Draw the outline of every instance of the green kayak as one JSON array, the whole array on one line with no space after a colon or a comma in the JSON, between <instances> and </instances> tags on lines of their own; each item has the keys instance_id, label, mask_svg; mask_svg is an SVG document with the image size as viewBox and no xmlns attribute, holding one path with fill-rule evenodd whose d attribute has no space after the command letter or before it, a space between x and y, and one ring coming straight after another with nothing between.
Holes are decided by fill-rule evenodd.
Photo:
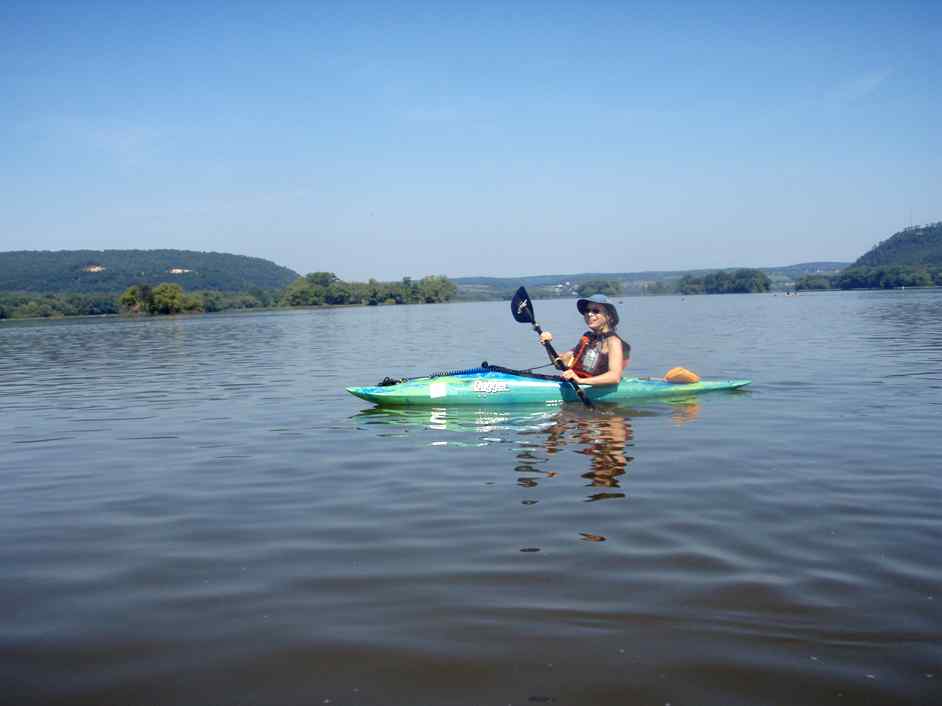
<instances>
[{"instance_id":1,"label":"green kayak","mask_svg":"<svg viewBox=\"0 0 942 706\"><path fill-rule=\"evenodd\" d=\"M433 407L466 406L499 406L521 404L554 404L580 401L572 386L558 376L537 374L494 366L483 366L477 368L437 373L424 377L402 380L385 379L381 385L346 388L348 392L369 402L383 406L410 406ZM658 378L623 378L618 385L582 386L588 398L595 402L622 403L644 398L669 398L720 390L734 390L749 384L750 380L701 380L695 383L681 384L670 383Z\"/></svg>"}]
</instances>

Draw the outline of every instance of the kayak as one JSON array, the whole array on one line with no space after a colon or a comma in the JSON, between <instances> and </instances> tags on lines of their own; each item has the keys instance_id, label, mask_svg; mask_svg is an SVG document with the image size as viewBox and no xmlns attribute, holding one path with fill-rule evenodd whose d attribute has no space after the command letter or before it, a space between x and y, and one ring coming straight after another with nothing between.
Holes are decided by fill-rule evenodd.
<instances>
[{"instance_id":1,"label":"kayak","mask_svg":"<svg viewBox=\"0 0 942 706\"><path fill-rule=\"evenodd\" d=\"M379 406L409 406L432 407L465 406L498 406L522 404L555 404L565 402L580 402L572 385L558 376L538 374L488 365L480 367L439 373L417 378L398 380L387 379L377 386L353 387L345 388L349 393ZM635 378L622 378L618 385L581 386L590 400L605 403L623 403L639 399L680 397L720 390L734 390L748 385L752 381L743 379L707 380L684 384L671 383L659 378Z\"/></svg>"}]
</instances>

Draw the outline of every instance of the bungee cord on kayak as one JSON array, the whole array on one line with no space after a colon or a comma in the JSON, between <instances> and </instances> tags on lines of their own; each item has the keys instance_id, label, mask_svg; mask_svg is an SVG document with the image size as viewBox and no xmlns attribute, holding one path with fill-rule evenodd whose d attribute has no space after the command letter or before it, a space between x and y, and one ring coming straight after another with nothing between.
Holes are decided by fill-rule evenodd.
<instances>
[{"instance_id":1,"label":"bungee cord on kayak","mask_svg":"<svg viewBox=\"0 0 942 706\"><path fill-rule=\"evenodd\" d=\"M484 360L480 366L472 368L436 372L421 376L407 378L403 377L397 378L386 377L376 386L385 387L416 380L469 375L490 372L502 372L522 376L528 376L540 379L563 380L562 376L538 374L532 371L548 367L552 367L552 363L519 370L491 364Z\"/></svg>"}]
</instances>

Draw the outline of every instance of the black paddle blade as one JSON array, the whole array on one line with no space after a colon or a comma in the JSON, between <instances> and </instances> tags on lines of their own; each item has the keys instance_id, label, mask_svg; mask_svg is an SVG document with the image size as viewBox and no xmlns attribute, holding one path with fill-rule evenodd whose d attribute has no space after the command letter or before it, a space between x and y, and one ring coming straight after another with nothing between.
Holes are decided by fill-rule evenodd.
<instances>
[{"instance_id":1,"label":"black paddle blade","mask_svg":"<svg viewBox=\"0 0 942 706\"><path fill-rule=\"evenodd\" d=\"M531 301L524 287L521 286L514 295L511 301L511 308L512 314L517 322L533 324L535 321Z\"/></svg>"},{"instance_id":2,"label":"black paddle blade","mask_svg":"<svg viewBox=\"0 0 942 706\"><path fill-rule=\"evenodd\" d=\"M536 332L542 334L541 328L536 325L531 299L522 285L511 299L511 312L516 322L532 324ZM588 409L594 407L592 401L586 396L585 392L576 381L572 380L568 382ZM544 345L549 356L558 369L563 370L567 367L561 362L551 344L547 341Z\"/></svg>"}]
</instances>

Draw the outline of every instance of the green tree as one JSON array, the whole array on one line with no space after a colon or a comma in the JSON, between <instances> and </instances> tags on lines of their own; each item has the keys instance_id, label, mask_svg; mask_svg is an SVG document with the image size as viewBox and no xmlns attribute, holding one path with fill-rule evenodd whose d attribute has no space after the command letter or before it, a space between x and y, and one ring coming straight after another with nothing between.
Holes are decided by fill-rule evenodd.
<instances>
[{"instance_id":1,"label":"green tree","mask_svg":"<svg viewBox=\"0 0 942 706\"><path fill-rule=\"evenodd\" d=\"M323 293L323 287L313 284L305 277L301 277L290 284L283 293L281 300L285 306L310 306L319 305L324 302Z\"/></svg>"},{"instance_id":2,"label":"green tree","mask_svg":"<svg viewBox=\"0 0 942 706\"><path fill-rule=\"evenodd\" d=\"M347 283L338 280L327 287L325 293L325 302L332 305L339 305L351 303L353 294L351 286Z\"/></svg>"},{"instance_id":3,"label":"green tree","mask_svg":"<svg viewBox=\"0 0 942 706\"><path fill-rule=\"evenodd\" d=\"M600 280L589 280L579 284L577 288L580 297L587 297L596 294L602 294L608 296L618 296L622 294L622 287L620 282L616 280Z\"/></svg>"},{"instance_id":4,"label":"green tree","mask_svg":"<svg viewBox=\"0 0 942 706\"><path fill-rule=\"evenodd\" d=\"M823 275L804 275L798 279L795 285L796 291L830 290L832 286L832 281L830 277Z\"/></svg>"},{"instance_id":5,"label":"green tree","mask_svg":"<svg viewBox=\"0 0 942 706\"><path fill-rule=\"evenodd\" d=\"M438 276L430 276L422 278L418 283L415 288L419 301L426 303L440 303L449 301L457 293L457 287L446 277L442 275Z\"/></svg>"},{"instance_id":6,"label":"green tree","mask_svg":"<svg viewBox=\"0 0 942 706\"><path fill-rule=\"evenodd\" d=\"M418 293L415 285L413 282L411 277L403 277L401 284L401 294L403 303L414 303L418 302Z\"/></svg>"},{"instance_id":7,"label":"green tree","mask_svg":"<svg viewBox=\"0 0 942 706\"><path fill-rule=\"evenodd\" d=\"M194 294L184 294L183 296L182 311L192 313L201 313L204 311L203 306L203 300L201 296Z\"/></svg>"},{"instance_id":8,"label":"green tree","mask_svg":"<svg viewBox=\"0 0 942 706\"><path fill-rule=\"evenodd\" d=\"M225 302L221 293L214 291L202 292L202 307L205 312L215 312L222 311L225 307Z\"/></svg>"},{"instance_id":9,"label":"green tree","mask_svg":"<svg viewBox=\"0 0 942 706\"><path fill-rule=\"evenodd\" d=\"M902 287L926 287L938 284L938 271L922 266L893 265L876 267L854 266L846 269L837 276L834 284L841 289L859 289L863 288L878 289L890 289Z\"/></svg>"},{"instance_id":10,"label":"green tree","mask_svg":"<svg viewBox=\"0 0 942 706\"><path fill-rule=\"evenodd\" d=\"M341 280L334 273L328 272L314 272L306 275L305 279L313 286L326 288Z\"/></svg>"},{"instance_id":11,"label":"green tree","mask_svg":"<svg viewBox=\"0 0 942 706\"><path fill-rule=\"evenodd\" d=\"M149 308L151 313L168 315L182 312L186 309L187 303L184 297L183 289L178 284L166 283L162 283L154 287L152 301Z\"/></svg>"},{"instance_id":12,"label":"green tree","mask_svg":"<svg viewBox=\"0 0 942 706\"><path fill-rule=\"evenodd\" d=\"M62 314L53 307L48 300L40 299L32 299L14 309L12 318L50 318Z\"/></svg>"},{"instance_id":13,"label":"green tree","mask_svg":"<svg viewBox=\"0 0 942 706\"><path fill-rule=\"evenodd\" d=\"M457 293L457 286L443 275L425 277L417 282L406 276L399 282L379 282L372 278L367 282L345 282L332 273L311 273L292 282L280 296L279 303L283 306L305 306L359 304L365 305L445 302L451 300Z\"/></svg>"},{"instance_id":14,"label":"green tree","mask_svg":"<svg viewBox=\"0 0 942 706\"><path fill-rule=\"evenodd\" d=\"M367 305L375 306L379 304L382 300L380 286L379 282L373 278L370 278L367 284L366 301Z\"/></svg>"},{"instance_id":15,"label":"green tree","mask_svg":"<svg viewBox=\"0 0 942 706\"><path fill-rule=\"evenodd\" d=\"M683 295L687 295L704 294L704 278L697 278L691 275L684 275L679 281L677 285L677 292Z\"/></svg>"},{"instance_id":16,"label":"green tree","mask_svg":"<svg viewBox=\"0 0 942 706\"><path fill-rule=\"evenodd\" d=\"M135 314L146 313L150 313L153 305L153 291L151 287L147 285L133 285L124 291L118 299L118 304L122 311Z\"/></svg>"},{"instance_id":17,"label":"green tree","mask_svg":"<svg viewBox=\"0 0 942 706\"><path fill-rule=\"evenodd\" d=\"M766 274L759 270L743 268L732 272L726 271L720 271L707 275L703 279L703 290L709 294L746 293L768 292L772 284Z\"/></svg>"},{"instance_id":18,"label":"green tree","mask_svg":"<svg viewBox=\"0 0 942 706\"><path fill-rule=\"evenodd\" d=\"M768 276L762 270L745 268L737 270L733 274L733 291L743 293L761 293L770 291L771 286L771 282Z\"/></svg>"},{"instance_id":19,"label":"green tree","mask_svg":"<svg viewBox=\"0 0 942 706\"><path fill-rule=\"evenodd\" d=\"M649 295L665 295L673 293L675 291L673 286L669 283L664 281L658 281L646 285L644 288L644 292Z\"/></svg>"},{"instance_id":20,"label":"green tree","mask_svg":"<svg viewBox=\"0 0 942 706\"><path fill-rule=\"evenodd\" d=\"M271 306L273 302L273 299L271 291L257 287L249 289L248 294L257 302L256 306L267 307Z\"/></svg>"}]
</instances>

